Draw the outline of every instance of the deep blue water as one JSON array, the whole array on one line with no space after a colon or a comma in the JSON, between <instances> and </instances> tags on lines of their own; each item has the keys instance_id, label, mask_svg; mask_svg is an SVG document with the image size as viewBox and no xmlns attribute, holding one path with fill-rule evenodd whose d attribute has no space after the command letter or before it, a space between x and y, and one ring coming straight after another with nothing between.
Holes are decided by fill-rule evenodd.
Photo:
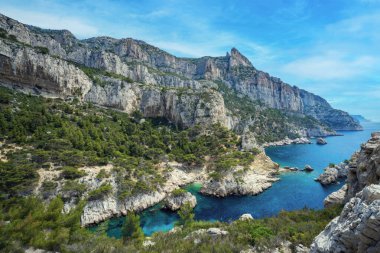
<instances>
[{"instance_id":1,"label":"deep blue water","mask_svg":"<svg viewBox=\"0 0 380 253\"><path fill-rule=\"evenodd\" d=\"M266 153L274 161L278 163L282 166L290 166L302 168L307 164L311 165L314 169L312 173L298 172L287 172L280 175L281 180L273 184L271 188L256 196L216 198L202 195L198 193L199 185L191 185L186 188L195 195L198 203L195 209L195 218L199 220L214 220L227 221L236 219L245 213L250 213L256 218L266 217L275 215L282 210L292 210L301 209L305 207L316 209L323 209L323 199L330 193L340 188L341 184L324 187L314 180L323 170L330 163L338 163L350 158L351 154L360 148L360 144L368 140L371 132L380 130L380 124L376 123L363 123L365 131L348 131L340 132L343 136L326 137L328 145L316 145L314 139L312 144L302 144L267 148ZM178 217L176 213L161 210L159 204L144 211L140 214L142 226L145 234L149 235L158 231L168 231L173 227ZM109 221L107 232L108 236L120 237L120 228L124 218L114 218Z\"/></svg>"}]
</instances>

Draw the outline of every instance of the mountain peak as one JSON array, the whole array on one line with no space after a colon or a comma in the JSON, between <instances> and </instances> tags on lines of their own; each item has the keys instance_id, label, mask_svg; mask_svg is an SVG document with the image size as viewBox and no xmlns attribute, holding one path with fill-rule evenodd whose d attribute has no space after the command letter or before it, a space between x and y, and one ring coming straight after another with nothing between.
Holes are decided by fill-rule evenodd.
<instances>
[{"instance_id":1,"label":"mountain peak","mask_svg":"<svg viewBox=\"0 0 380 253\"><path fill-rule=\"evenodd\" d=\"M229 65L230 67L241 66L246 66L253 67L252 63L242 54L234 47L231 50L230 54L227 53L227 57L229 57Z\"/></svg>"}]
</instances>

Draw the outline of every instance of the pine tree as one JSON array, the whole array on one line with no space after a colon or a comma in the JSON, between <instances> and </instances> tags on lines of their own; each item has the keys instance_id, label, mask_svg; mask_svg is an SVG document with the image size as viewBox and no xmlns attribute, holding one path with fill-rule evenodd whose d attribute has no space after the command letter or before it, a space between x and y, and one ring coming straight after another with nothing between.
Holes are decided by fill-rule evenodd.
<instances>
[{"instance_id":1,"label":"pine tree","mask_svg":"<svg viewBox=\"0 0 380 253\"><path fill-rule=\"evenodd\" d=\"M190 204L189 202L188 202L184 204L178 212L179 217L180 215L180 221L179 219L178 225L182 225L187 226L193 222L195 214L194 215L193 209Z\"/></svg>"},{"instance_id":2,"label":"pine tree","mask_svg":"<svg viewBox=\"0 0 380 253\"><path fill-rule=\"evenodd\" d=\"M124 223L122 227L122 238L125 245L128 241L133 241L139 244L143 243L144 236L142 228L140 226L140 217L132 212L129 212L126 217Z\"/></svg>"}]
</instances>

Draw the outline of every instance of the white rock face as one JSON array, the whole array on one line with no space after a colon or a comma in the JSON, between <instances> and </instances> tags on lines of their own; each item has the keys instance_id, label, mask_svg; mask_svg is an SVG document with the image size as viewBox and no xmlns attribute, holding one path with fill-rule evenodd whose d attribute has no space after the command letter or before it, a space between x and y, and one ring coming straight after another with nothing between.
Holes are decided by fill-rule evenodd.
<instances>
[{"instance_id":1,"label":"white rock face","mask_svg":"<svg viewBox=\"0 0 380 253\"><path fill-rule=\"evenodd\" d=\"M152 206L165 199L173 190L197 180L201 180L205 175L203 170L194 170L190 172L186 172L181 169L181 164L175 163L169 163L173 169L166 175L167 180L162 188L157 191L153 192L135 195L122 200L118 199L117 198L115 193L98 200L88 201L83 211L81 218L81 224L84 226L100 222L115 216L126 215L128 211L133 211L138 212ZM117 187L116 183L113 187L116 192ZM110 182L114 181L111 177Z\"/></svg>"},{"instance_id":2,"label":"white rock face","mask_svg":"<svg viewBox=\"0 0 380 253\"><path fill-rule=\"evenodd\" d=\"M346 183L342 188L328 195L324 200L324 206L327 207L337 204L344 204L344 202L347 192L347 190L348 188Z\"/></svg>"},{"instance_id":3,"label":"white rock face","mask_svg":"<svg viewBox=\"0 0 380 253\"><path fill-rule=\"evenodd\" d=\"M33 48L22 48L21 46L13 44L0 39L0 60L1 64L0 73L0 83L6 86L17 87L25 91L49 96L54 96L63 98L75 95L81 98L90 90L92 83L90 79L79 69L66 61L58 59L46 54L37 53Z\"/></svg>"},{"instance_id":4,"label":"white rock face","mask_svg":"<svg viewBox=\"0 0 380 253\"><path fill-rule=\"evenodd\" d=\"M369 252L373 253L380 252L380 184L374 184L373 185L367 186L346 204L340 216L331 221L325 229L314 240L311 246L311 252Z\"/></svg>"},{"instance_id":5,"label":"white rock face","mask_svg":"<svg viewBox=\"0 0 380 253\"><path fill-rule=\"evenodd\" d=\"M293 144L310 144L312 143L309 139L305 137L301 137L301 138L292 139L286 138L283 140L278 141L274 142L269 142L264 144L263 147L276 146L283 146Z\"/></svg>"}]
</instances>

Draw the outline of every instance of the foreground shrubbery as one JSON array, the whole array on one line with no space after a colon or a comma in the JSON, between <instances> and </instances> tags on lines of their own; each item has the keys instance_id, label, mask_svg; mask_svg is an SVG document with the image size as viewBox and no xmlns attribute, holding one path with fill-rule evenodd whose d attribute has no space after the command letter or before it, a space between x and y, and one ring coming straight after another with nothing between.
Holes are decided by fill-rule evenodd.
<instances>
[{"instance_id":1,"label":"foreground shrubbery","mask_svg":"<svg viewBox=\"0 0 380 253\"><path fill-rule=\"evenodd\" d=\"M179 222L183 229L175 233L154 233L150 240L154 243L154 246L144 247L142 243L144 239L139 223L139 217L131 213L127 216L122 231L122 239L116 239L110 238L105 235L105 229L91 232L85 228L80 227L80 216L84 202L79 203L77 207L67 214L62 214L63 202L60 198L55 198L48 205L44 205L42 201L36 198L20 198L3 201L0 205L0 249L4 252L23 252L24 248L33 247L52 251L67 252L208 252L239 252L244 249L256 246L274 248L287 239L295 245L301 244L309 246L315 236L326 226L328 222L339 214L342 208L337 206L317 211L306 209L290 212L282 211L277 217L255 220L242 221L238 220L231 223L194 221L191 209L185 206L179 213L181 218ZM201 229L206 229L211 227L218 227L229 232L227 236L211 237L206 234L198 235L199 243L195 243L191 236L185 239L191 232Z\"/></svg>"}]
</instances>

